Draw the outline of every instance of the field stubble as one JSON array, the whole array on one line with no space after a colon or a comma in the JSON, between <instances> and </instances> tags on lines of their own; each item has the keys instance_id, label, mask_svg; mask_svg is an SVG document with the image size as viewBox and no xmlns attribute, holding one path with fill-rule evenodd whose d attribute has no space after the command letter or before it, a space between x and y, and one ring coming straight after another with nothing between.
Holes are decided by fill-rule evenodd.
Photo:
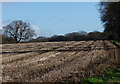
<instances>
[{"instance_id":1,"label":"field stubble","mask_svg":"<svg viewBox=\"0 0 120 84\"><path fill-rule=\"evenodd\" d=\"M117 57L118 51L116 47L109 41L104 41L101 40L97 41L80 41L74 42L76 41L66 42L49 42L31 43L11 44L3 44L2 47L2 61L3 59L2 65L3 63L2 70L2 76L3 82L49 82L68 81L80 81L84 78L89 77L96 74L100 69L105 67L109 66L110 63L117 60L118 59Z\"/></svg>"}]
</instances>

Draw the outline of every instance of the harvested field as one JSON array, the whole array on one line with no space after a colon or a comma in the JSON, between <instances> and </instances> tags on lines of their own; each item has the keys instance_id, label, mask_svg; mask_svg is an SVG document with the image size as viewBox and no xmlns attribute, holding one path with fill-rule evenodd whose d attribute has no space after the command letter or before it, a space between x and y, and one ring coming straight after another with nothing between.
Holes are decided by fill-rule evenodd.
<instances>
[{"instance_id":1,"label":"harvested field","mask_svg":"<svg viewBox=\"0 0 120 84\"><path fill-rule=\"evenodd\" d=\"M79 41L59 42L48 42L30 43L10 44L3 44L2 47L2 72L2 81L5 82L63 82L67 81L70 82L79 82L85 78L90 77L99 73L99 71L105 67L110 66L110 64L114 61L118 61L119 57L119 51L116 46L115 46L109 41L105 41L100 40L96 41Z\"/></svg>"}]
</instances>

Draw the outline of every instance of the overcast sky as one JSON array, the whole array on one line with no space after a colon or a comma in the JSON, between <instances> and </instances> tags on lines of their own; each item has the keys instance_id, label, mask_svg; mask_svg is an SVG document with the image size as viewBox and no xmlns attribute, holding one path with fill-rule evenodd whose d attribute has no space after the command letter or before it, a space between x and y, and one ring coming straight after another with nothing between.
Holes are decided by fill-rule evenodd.
<instances>
[{"instance_id":1,"label":"overcast sky","mask_svg":"<svg viewBox=\"0 0 120 84\"><path fill-rule=\"evenodd\" d=\"M37 34L37 36L48 36L57 35L61 35L72 32L83 31L90 32L96 30L103 32L103 27L100 20L100 15L98 9L98 2L17 2L13 3L13 2L11 3L3 3L2 6L2 21L3 25L7 25L8 24L14 20L22 20L31 24L31 25L35 30Z\"/></svg>"}]
</instances>

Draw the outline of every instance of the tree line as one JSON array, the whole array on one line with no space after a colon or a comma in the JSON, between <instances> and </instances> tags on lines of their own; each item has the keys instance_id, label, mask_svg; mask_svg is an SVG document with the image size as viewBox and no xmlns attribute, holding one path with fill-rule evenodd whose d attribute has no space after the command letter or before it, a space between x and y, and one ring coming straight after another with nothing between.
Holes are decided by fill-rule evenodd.
<instances>
[{"instance_id":1,"label":"tree line","mask_svg":"<svg viewBox=\"0 0 120 84\"><path fill-rule=\"evenodd\" d=\"M54 35L50 37L47 37L41 36L34 39L31 39L27 41L28 40L24 41L26 40L22 41L21 40L21 44L23 42L46 42L61 41L82 41L97 40L108 40L108 38L107 34L103 33L104 32L95 31L87 33L88 32L82 31L78 31L80 32L76 32L68 33L64 35ZM16 40L12 38L5 35L2 35L2 43L16 43Z\"/></svg>"},{"instance_id":2,"label":"tree line","mask_svg":"<svg viewBox=\"0 0 120 84\"><path fill-rule=\"evenodd\" d=\"M108 38L106 34L98 31L90 32L88 33L84 31L78 31L80 32L76 32L68 33L64 35L56 35L49 37L44 37L42 36L35 39L32 39L28 42L47 42L60 41L83 41L96 40L107 40Z\"/></svg>"}]
</instances>

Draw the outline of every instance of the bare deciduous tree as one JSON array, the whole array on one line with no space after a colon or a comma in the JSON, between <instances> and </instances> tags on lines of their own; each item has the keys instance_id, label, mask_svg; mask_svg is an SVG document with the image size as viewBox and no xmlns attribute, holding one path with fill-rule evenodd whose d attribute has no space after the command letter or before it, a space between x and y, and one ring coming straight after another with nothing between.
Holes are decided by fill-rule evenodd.
<instances>
[{"instance_id":1,"label":"bare deciduous tree","mask_svg":"<svg viewBox=\"0 0 120 84\"><path fill-rule=\"evenodd\" d=\"M30 39L35 35L35 31L31 28L30 24L22 21L23 20L18 20L14 21L11 21L13 22L3 27L4 31L4 35L5 34L10 37L14 39L16 43L19 43L21 41L25 41Z\"/></svg>"}]
</instances>

